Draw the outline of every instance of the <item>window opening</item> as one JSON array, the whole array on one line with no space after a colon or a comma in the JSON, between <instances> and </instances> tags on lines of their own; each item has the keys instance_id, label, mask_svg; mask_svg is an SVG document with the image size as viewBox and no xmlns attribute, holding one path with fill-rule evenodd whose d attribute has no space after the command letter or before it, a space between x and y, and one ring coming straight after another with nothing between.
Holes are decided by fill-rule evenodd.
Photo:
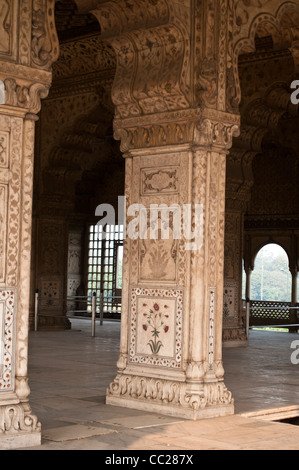
<instances>
[{"instance_id":1,"label":"window opening","mask_svg":"<svg viewBox=\"0 0 299 470\"><path fill-rule=\"evenodd\" d=\"M120 314L121 310L122 267L123 255L123 225L107 225L103 228L100 224L90 225L89 236L88 259L88 289L87 293L88 299L88 310L91 311L91 300L94 291L96 293L97 303L97 312L99 307L101 292L103 295L103 312L110 314Z\"/></svg>"}]
</instances>

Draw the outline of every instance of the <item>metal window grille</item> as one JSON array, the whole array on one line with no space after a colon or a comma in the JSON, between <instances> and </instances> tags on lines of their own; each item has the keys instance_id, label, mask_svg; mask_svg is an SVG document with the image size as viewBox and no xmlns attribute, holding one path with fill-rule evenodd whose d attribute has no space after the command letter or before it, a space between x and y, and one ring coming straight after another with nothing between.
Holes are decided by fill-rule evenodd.
<instances>
[{"instance_id":1,"label":"metal window grille","mask_svg":"<svg viewBox=\"0 0 299 470\"><path fill-rule=\"evenodd\" d=\"M100 296L103 295L103 311L111 313L120 313L121 309L122 262L123 235L123 225L107 225L103 228L100 224L90 225L89 236L88 259L88 289L87 293L88 299L88 310L91 311L91 299L94 291L99 304Z\"/></svg>"}]
</instances>

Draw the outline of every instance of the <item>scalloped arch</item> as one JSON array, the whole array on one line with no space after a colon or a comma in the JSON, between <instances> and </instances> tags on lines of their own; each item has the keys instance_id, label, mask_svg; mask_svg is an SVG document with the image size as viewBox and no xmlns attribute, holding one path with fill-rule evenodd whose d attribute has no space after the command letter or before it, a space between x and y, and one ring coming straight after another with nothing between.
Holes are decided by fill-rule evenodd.
<instances>
[{"instance_id":1,"label":"scalloped arch","mask_svg":"<svg viewBox=\"0 0 299 470\"><path fill-rule=\"evenodd\" d=\"M248 28L239 35L234 38L232 61L233 67L233 72L235 79L235 101L239 106L241 99L241 91L238 68L238 62L239 56L243 53L255 52L255 37L258 30L262 23L267 23L279 31L281 30L281 24L285 15L295 11L299 16L299 3L292 2L288 1L283 4L278 6L275 11L263 11L254 16L248 24ZM297 24L299 30L299 23L298 25ZM293 28L295 25L292 25Z\"/></svg>"}]
</instances>

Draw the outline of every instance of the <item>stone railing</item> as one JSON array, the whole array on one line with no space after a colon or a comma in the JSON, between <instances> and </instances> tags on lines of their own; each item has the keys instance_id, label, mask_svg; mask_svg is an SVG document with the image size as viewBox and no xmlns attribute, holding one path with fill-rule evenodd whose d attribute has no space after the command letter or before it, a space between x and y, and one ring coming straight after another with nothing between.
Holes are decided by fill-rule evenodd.
<instances>
[{"instance_id":1,"label":"stone railing","mask_svg":"<svg viewBox=\"0 0 299 470\"><path fill-rule=\"evenodd\" d=\"M299 323L299 303L295 304L298 309L292 307L290 302L274 301L264 301L254 300L250 302L250 326L273 325L282 325L295 324Z\"/></svg>"}]
</instances>

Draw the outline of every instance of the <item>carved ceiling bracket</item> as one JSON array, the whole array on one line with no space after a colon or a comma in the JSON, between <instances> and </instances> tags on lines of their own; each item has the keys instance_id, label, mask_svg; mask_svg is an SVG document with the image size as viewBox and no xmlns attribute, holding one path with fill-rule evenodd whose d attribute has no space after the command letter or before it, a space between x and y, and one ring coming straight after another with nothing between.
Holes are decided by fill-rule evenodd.
<instances>
[{"instance_id":1,"label":"carved ceiling bracket","mask_svg":"<svg viewBox=\"0 0 299 470\"><path fill-rule=\"evenodd\" d=\"M97 17L101 26L102 38L108 41L114 49L117 59L117 67L112 92L112 99L115 106L115 119L123 119L129 117L146 115L189 108L190 104L190 0L185 0L179 4L170 0L155 1L151 0L137 0L130 3L130 9L125 0L112 0L101 4L91 12Z\"/></svg>"},{"instance_id":2,"label":"carved ceiling bracket","mask_svg":"<svg viewBox=\"0 0 299 470\"><path fill-rule=\"evenodd\" d=\"M117 60L116 73L112 90L112 100L115 106L114 135L116 139L121 140L121 150L126 152L134 149L184 144L195 146L202 146L225 151L231 147L233 135L237 135L240 123L238 114L226 105L227 70L227 53L231 50L230 33L233 24L231 0L223 0L219 3L213 0L204 4L187 0L179 2L172 0L135 0L130 2L130 8L125 0L111 0L97 5L92 12L98 19L101 26L102 37L113 47ZM201 40L210 29L212 37L203 45ZM216 84L215 97L208 88L208 83ZM211 65L216 75L213 83L209 74ZM196 17L197 12L204 12Z\"/></svg>"}]
</instances>

